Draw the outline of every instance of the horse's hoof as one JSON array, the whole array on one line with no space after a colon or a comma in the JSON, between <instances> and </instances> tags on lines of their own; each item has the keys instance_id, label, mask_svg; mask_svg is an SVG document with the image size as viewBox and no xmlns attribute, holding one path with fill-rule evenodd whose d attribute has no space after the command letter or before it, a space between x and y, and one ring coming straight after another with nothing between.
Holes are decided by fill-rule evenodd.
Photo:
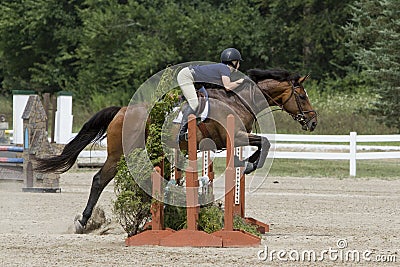
<instances>
[{"instance_id":1,"label":"horse's hoof","mask_svg":"<svg viewBox=\"0 0 400 267\"><path fill-rule=\"evenodd\" d=\"M78 219L79 218L75 218L74 222L75 228L75 233L78 234L83 234L84 230L84 226L82 225Z\"/></svg>"},{"instance_id":2,"label":"horse's hoof","mask_svg":"<svg viewBox=\"0 0 400 267\"><path fill-rule=\"evenodd\" d=\"M244 172L244 174L249 174L254 171L255 171L257 167L258 166L254 163L247 162Z\"/></svg>"}]
</instances>

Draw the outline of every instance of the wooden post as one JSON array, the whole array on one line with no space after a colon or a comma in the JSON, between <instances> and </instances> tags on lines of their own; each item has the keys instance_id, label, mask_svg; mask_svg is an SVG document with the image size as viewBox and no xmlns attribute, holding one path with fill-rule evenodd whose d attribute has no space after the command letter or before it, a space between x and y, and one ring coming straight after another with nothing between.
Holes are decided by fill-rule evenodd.
<instances>
[{"instance_id":1,"label":"wooden post","mask_svg":"<svg viewBox=\"0 0 400 267\"><path fill-rule=\"evenodd\" d=\"M164 225L164 208L163 203L162 201L157 199L158 198L163 195L162 186L162 175L161 177L162 170L158 165L153 173L152 171L151 177L153 185L152 186L152 191L153 196L156 200L152 203L151 207L152 219L151 223L152 225L152 230L162 230Z\"/></svg>"},{"instance_id":2,"label":"wooden post","mask_svg":"<svg viewBox=\"0 0 400 267\"><path fill-rule=\"evenodd\" d=\"M225 200L224 223L224 229L213 233L213 235L222 238L223 247L238 247L259 246L262 240L256 236L255 236L244 231L233 230L234 202L235 179L234 156L234 141L235 119L233 115L228 115L226 128L227 134L226 133L227 139L226 145L227 151L225 179Z\"/></svg>"},{"instance_id":3,"label":"wooden post","mask_svg":"<svg viewBox=\"0 0 400 267\"><path fill-rule=\"evenodd\" d=\"M227 155L226 160L225 185L225 202L224 225L224 229L228 231L233 231L233 212L234 202L233 204L234 197L234 193L235 183L234 179L235 175L233 155L234 155L234 130L235 124L233 115L228 115L227 120L227 141L226 146L227 150L226 151Z\"/></svg>"},{"instance_id":4,"label":"wooden post","mask_svg":"<svg viewBox=\"0 0 400 267\"><path fill-rule=\"evenodd\" d=\"M193 115L189 115L188 126L188 153L189 165L186 171L186 183L187 205L187 230L197 230L198 210L198 190L199 182L198 184L197 161L197 151L196 128L196 117Z\"/></svg>"}]
</instances>

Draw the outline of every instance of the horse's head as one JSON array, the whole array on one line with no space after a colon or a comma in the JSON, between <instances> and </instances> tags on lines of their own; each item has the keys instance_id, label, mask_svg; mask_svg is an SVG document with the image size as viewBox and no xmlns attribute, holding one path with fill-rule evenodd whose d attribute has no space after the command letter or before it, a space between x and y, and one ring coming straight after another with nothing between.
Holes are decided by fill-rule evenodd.
<instances>
[{"instance_id":1,"label":"horse's head","mask_svg":"<svg viewBox=\"0 0 400 267\"><path fill-rule=\"evenodd\" d=\"M282 96L281 104L282 108L290 114L293 118L301 124L303 129L306 130L312 131L316 128L317 124L317 113L313 108L311 104L307 93L302 83L309 77L309 75L302 77L298 77L287 82L288 86L284 90Z\"/></svg>"},{"instance_id":2,"label":"horse's head","mask_svg":"<svg viewBox=\"0 0 400 267\"><path fill-rule=\"evenodd\" d=\"M290 114L293 118L301 124L303 129L306 130L313 131L317 125L317 113L312 107L307 93L303 86L303 84L309 75L302 77L298 75L290 75L286 70L250 70L249 75L257 84L271 106L278 106L283 110Z\"/></svg>"}]
</instances>

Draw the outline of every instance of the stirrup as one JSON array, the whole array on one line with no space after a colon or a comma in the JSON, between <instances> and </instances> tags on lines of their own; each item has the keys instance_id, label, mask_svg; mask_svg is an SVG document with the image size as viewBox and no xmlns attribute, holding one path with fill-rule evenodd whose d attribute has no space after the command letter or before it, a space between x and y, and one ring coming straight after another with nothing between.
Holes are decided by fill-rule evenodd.
<instances>
[{"instance_id":1,"label":"stirrup","mask_svg":"<svg viewBox=\"0 0 400 267\"><path fill-rule=\"evenodd\" d=\"M182 134L178 134L178 143L180 143L182 141L188 141L188 132L186 132Z\"/></svg>"}]
</instances>

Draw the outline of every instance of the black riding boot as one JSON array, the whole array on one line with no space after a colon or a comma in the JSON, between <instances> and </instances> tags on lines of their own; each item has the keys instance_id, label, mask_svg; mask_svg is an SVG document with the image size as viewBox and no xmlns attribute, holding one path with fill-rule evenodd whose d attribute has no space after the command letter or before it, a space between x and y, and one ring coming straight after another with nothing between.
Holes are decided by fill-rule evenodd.
<instances>
[{"instance_id":1,"label":"black riding boot","mask_svg":"<svg viewBox=\"0 0 400 267\"><path fill-rule=\"evenodd\" d=\"M179 143L184 140L187 140L188 121L188 116L192 114L196 115L196 112L192 110L192 108L188 105L183 109L182 113L183 113L181 124L181 127L177 138L177 142Z\"/></svg>"}]
</instances>

